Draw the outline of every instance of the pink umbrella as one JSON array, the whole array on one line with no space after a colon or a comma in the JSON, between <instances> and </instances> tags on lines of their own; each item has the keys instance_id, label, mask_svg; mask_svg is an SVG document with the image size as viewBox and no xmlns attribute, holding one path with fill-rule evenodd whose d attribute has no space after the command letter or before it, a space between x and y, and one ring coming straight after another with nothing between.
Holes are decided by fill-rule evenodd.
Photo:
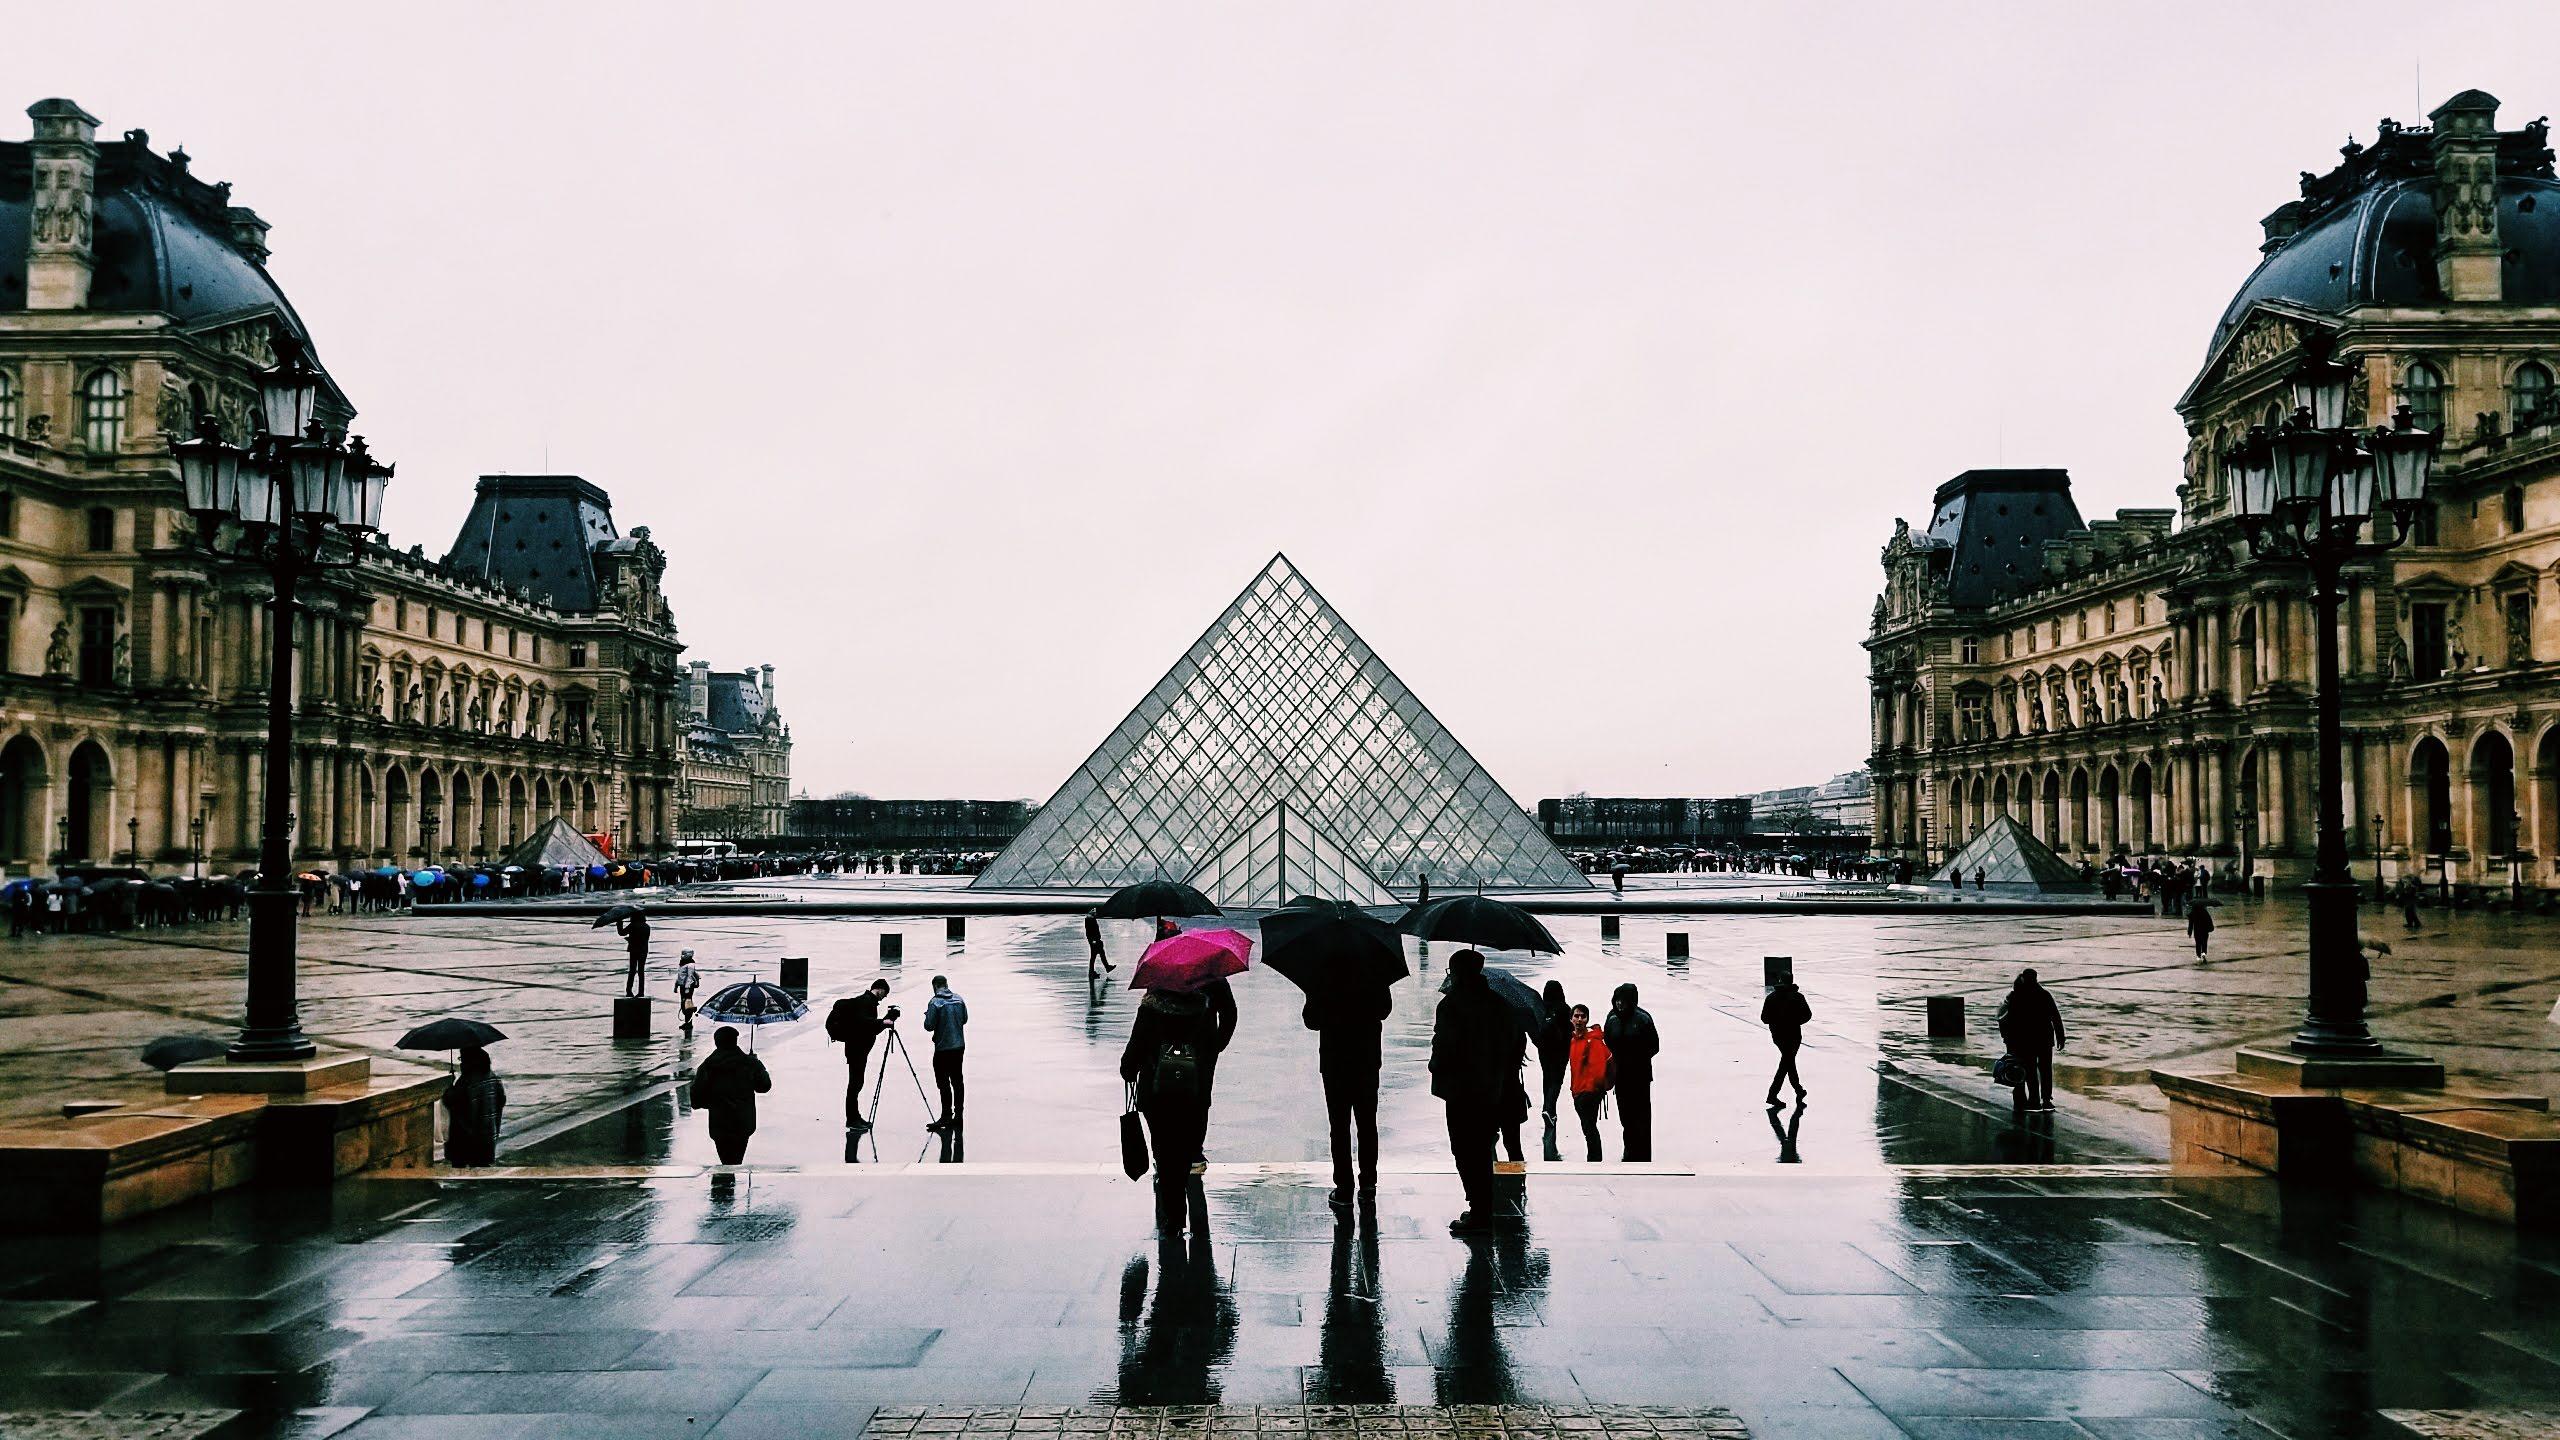
<instances>
[{"instance_id":1,"label":"pink umbrella","mask_svg":"<svg viewBox=\"0 0 2560 1440\"><path fill-rule=\"evenodd\" d=\"M1242 972L1249 967L1253 940L1233 929L1185 931L1155 942L1144 952L1133 973L1131 989L1161 989L1184 992L1195 991L1216 980Z\"/></svg>"}]
</instances>

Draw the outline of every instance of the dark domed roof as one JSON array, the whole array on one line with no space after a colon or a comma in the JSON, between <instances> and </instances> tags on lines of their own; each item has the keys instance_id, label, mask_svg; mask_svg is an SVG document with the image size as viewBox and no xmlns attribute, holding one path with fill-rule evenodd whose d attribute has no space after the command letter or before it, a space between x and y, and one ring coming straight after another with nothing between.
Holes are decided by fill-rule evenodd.
<instances>
[{"instance_id":1,"label":"dark domed roof","mask_svg":"<svg viewBox=\"0 0 2560 1440\"><path fill-rule=\"evenodd\" d=\"M2266 256L2221 316L2207 354L2222 345L2252 306L2271 299L2335 315L2362 304L2429 304L2441 301L2434 254L2436 222L2430 177L2400 177L2372 184L2327 211ZM2505 302L2531 304L2560 303L2560 179L2508 174L2498 177L2499 228L2506 255L2502 281Z\"/></svg>"},{"instance_id":2,"label":"dark domed roof","mask_svg":"<svg viewBox=\"0 0 2560 1440\"><path fill-rule=\"evenodd\" d=\"M164 311L182 322L199 322L260 309L273 309L296 335L308 340L289 303L259 261L232 239L227 187L209 185L187 173L182 162L151 153L146 138L99 142L93 220L93 274L88 308L95 311ZM32 200L32 150L24 142L0 142L0 313L25 309L27 296L26 262Z\"/></svg>"}]
</instances>

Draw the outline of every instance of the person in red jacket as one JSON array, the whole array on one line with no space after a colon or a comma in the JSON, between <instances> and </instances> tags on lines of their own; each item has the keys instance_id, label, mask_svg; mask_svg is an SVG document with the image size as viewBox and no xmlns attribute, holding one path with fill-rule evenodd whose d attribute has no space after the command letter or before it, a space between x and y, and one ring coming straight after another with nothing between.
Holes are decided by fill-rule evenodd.
<instances>
[{"instance_id":1,"label":"person in red jacket","mask_svg":"<svg viewBox=\"0 0 2560 1440\"><path fill-rule=\"evenodd\" d=\"M1591 1025L1588 1005L1574 1005L1571 1010L1568 1073L1572 1100L1586 1143L1588 1162L1599 1163L1603 1157L1598 1119L1599 1109L1608 1089L1610 1055L1601 1031Z\"/></svg>"}]
</instances>

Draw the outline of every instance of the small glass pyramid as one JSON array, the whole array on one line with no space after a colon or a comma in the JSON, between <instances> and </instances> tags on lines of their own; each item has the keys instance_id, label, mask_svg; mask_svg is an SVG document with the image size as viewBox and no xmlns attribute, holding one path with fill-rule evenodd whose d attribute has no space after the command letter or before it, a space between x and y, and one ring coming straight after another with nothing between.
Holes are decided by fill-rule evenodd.
<instances>
[{"instance_id":1,"label":"small glass pyramid","mask_svg":"<svg viewBox=\"0 0 2560 1440\"><path fill-rule=\"evenodd\" d=\"M1426 875L1437 893L1483 888L1587 888L1588 880L1288 561L1276 555L972 884L978 889L1109 888L1162 877L1193 884L1221 906L1264 909L1299 894L1385 905Z\"/></svg>"},{"instance_id":2,"label":"small glass pyramid","mask_svg":"<svg viewBox=\"0 0 2560 1440\"><path fill-rule=\"evenodd\" d=\"M1933 880L1972 884L1978 870L1986 886L2004 886L2054 892L2086 893L2096 887L2080 878L2079 869L2056 854L2010 815L1998 814L1931 876Z\"/></svg>"}]
</instances>

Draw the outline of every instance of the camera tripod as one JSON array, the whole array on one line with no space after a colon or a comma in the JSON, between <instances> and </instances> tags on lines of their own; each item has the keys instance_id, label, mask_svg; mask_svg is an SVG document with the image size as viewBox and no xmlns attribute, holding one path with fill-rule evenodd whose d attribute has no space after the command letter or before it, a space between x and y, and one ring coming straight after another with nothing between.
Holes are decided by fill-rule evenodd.
<instances>
[{"instance_id":1,"label":"camera tripod","mask_svg":"<svg viewBox=\"0 0 2560 1440\"><path fill-rule=\"evenodd\" d=\"M870 1123L876 1128L882 1090L889 1070L888 1059L892 1050L904 1061L926 1110L930 1114L936 1111L936 1102L927 1095L918 1072L898 1030L892 1026L883 1028L884 1041L879 1073L875 1079L871 1101Z\"/></svg>"}]
</instances>

